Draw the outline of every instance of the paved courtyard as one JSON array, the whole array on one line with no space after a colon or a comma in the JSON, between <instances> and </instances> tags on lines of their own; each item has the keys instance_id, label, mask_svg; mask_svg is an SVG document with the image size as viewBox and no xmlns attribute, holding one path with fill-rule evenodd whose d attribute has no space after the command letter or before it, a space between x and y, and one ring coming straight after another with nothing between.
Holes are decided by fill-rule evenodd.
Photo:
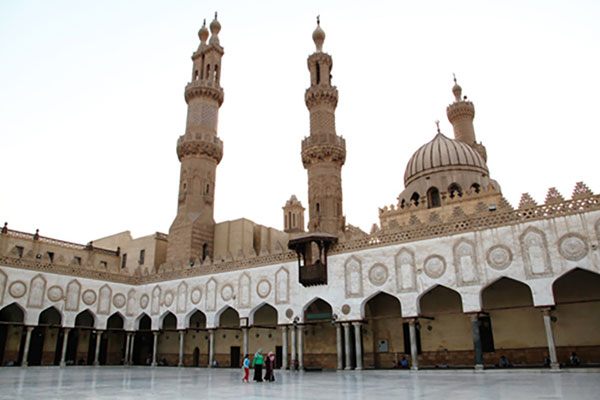
<instances>
[{"instance_id":1,"label":"paved courtyard","mask_svg":"<svg viewBox=\"0 0 600 400\"><path fill-rule=\"evenodd\" d=\"M201 369L168 367L158 368L136 367L73 367L63 368L53 367L0 368L0 399L142 399L146 400L163 399L173 400L180 399L308 399L312 400L323 399L467 399L600 399L600 372L575 372L527 371L521 370L476 372L470 371L418 371L309 372L305 373L277 372L275 383L241 383L241 371L236 369Z\"/></svg>"}]
</instances>

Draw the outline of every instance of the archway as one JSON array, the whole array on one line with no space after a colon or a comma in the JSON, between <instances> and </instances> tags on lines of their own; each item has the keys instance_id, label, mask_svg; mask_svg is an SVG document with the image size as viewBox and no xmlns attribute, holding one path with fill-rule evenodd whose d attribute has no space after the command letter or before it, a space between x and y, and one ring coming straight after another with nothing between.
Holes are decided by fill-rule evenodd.
<instances>
[{"instance_id":1,"label":"archway","mask_svg":"<svg viewBox=\"0 0 600 400\"><path fill-rule=\"evenodd\" d=\"M66 365L71 365L80 364L78 365L91 364L94 359L88 360L90 344L95 346L95 340L91 340L92 333L95 326L95 318L92 312L88 310L84 310L76 316L74 328L69 332L67 345L66 358Z\"/></svg>"},{"instance_id":2,"label":"archway","mask_svg":"<svg viewBox=\"0 0 600 400\"><path fill-rule=\"evenodd\" d=\"M501 356L505 356L512 365L542 365L547 351L547 341L541 312L533 307L533 300L530 288L525 284L509 278L503 277L485 288L481 291L482 310L488 314L487 320L480 319L482 347L485 364L497 365ZM490 333L488 339L485 338L486 332Z\"/></svg>"},{"instance_id":3,"label":"archway","mask_svg":"<svg viewBox=\"0 0 600 400\"><path fill-rule=\"evenodd\" d=\"M557 348L558 361L568 366L571 352L575 352L583 365L590 364L598 364L600 360L600 275L580 268L575 268L556 280L553 285L553 291L556 307L552 317L555 341Z\"/></svg>"},{"instance_id":4,"label":"archway","mask_svg":"<svg viewBox=\"0 0 600 400\"><path fill-rule=\"evenodd\" d=\"M157 362L159 366L177 365L179 361L179 335L177 331L177 317L170 311L163 315L161 323L161 331L158 338L157 355Z\"/></svg>"},{"instance_id":5,"label":"archway","mask_svg":"<svg viewBox=\"0 0 600 400\"><path fill-rule=\"evenodd\" d=\"M213 359L216 360L218 366L240 367L240 351L243 341L240 329L240 322L239 313L234 309L230 307L226 307L218 317L218 328L215 332L214 355ZM237 353L237 357L232 357L236 355Z\"/></svg>"},{"instance_id":6,"label":"archway","mask_svg":"<svg viewBox=\"0 0 600 400\"><path fill-rule=\"evenodd\" d=\"M151 319L145 312L139 319L138 328L134 336L133 352L133 356L132 360L134 365L150 365L152 361L153 347L153 335L151 329Z\"/></svg>"},{"instance_id":7,"label":"archway","mask_svg":"<svg viewBox=\"0 0 600 400\"><path fill-rule=\"evenodd\" d=\"M24 317L24 312L20 306L15 303L13 303L0 310L0 365L16 366L21 364L22 360L25 337L24 332L25 330L23 325Z\"/></svg>"},{"instance_id":8,"label":"archway","mask_svg":"<svg viewBox=\"0 0 600 400\"><path fill-rule=\"evenodd\" d=\"M119 365L125 363L125 359L126 335L124 329L124 318L120 313L116 312L107 319L107 329L103 334L101 340L101 344L99 356L99 361L101 365Z\"/></svg>"},{"instance_id":9,"label":"archway","mask_svg":"<svg viewBox=\"0 0 600 400\"><path fill-rule=\"evenodd\" d=\"M402 319L401 304L397 298L386 293L380 292L368 300L364 305L364 310L363 314L366 322L365 331L363 338L364 349L363 354L364 364L365 368L391 368L395 367L404 355L404 342L401 329L402 325Z\"/></svg>"},{"instance_id":10,"label":"archway","mask_svg":"<svg viewBox=\"0 0 600 400\"><path fill-rule=\"evenodd\" d=\"M332 321L333 315L331 305L322 299L318 298L309 303L304 309L303 348L303 362L306 369L311 369L328 368L335 369L337 365L337 343L336 328ZM352 361L354 366L355 359L354 346L352 346ZM351 334L354 334L353 329L351 329Z\"/></svg>"},{"instance_id":11,"label":"archway","mask_svg":"<svg viewBox=\"0 0 600 400\"><path fill-rule=\"evenodd\" d=\"M52 365L56 357L61 321L61 314L53 307L49 307L40 314L38 320L38 325L32 331L30 341L28 356L28 365L32 366L45 365ZM60 353L60 347L57 352Z\"/></svg>"},{"instance_id":12,"label":"archway","mask_svg":"<svg viewBox=\"0 0 600 400\"><path fill-rule=\"evenodd\" d=\"M279 368L282 362L282 356L283 352L281 335L277 331L278 314L276 309L270 305L265 303L260 306L250 314L250 321L251 325L249 331L248 350L250 354L254 353L258 348L262 349L264 354L272 352L276 355L276 367ZM234 354L232 351L232 363L234 360Z\"/></svg>"},{"instance_id":13,"label":"archway","mask_svg":"<svg viewBox=\"0 0 600 400\"><path fill-rule=\"evenodd\" d=\"M419 301L420 317L417 327L421 338L422 354L419 361L422 366L439 367L445 368L449 366L472 366L474 362L473 339L470 318L463 313L461 296L458 292L442 285L438 285L422 295ZM405 327L405 332L409 329Z\"/></svg>"},{"instance_id":14,"label":"archway","mask_svg":"<svg viewBox=\"0 0 600 400\"><path fill-rule=\"evenodd\" d=\"M190 314L188 314L189 317L188 328L185 334L184 345L184 365L191 365L195 367L208 365L208 335L206 331L206 317L204 313L196 309ZM190 352L192 353L190 358Z\"/></svg>"}]
</instances>

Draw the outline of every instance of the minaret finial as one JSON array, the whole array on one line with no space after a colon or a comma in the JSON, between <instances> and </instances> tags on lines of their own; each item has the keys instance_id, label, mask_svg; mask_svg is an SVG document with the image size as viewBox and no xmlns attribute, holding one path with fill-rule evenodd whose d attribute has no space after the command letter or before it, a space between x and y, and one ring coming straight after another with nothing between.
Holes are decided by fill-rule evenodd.
<instances>
[{"instance_id":1,"label":"minaret finial","mask_svg":"<svg viewBox=\"0 0 600 400\"><path fill-rule=\"evenodd\" d=\"M317 23L320 27L320 15L317 15Z\"/></svg>"},{"instance_id":2,"label":"minaret finial","mask_svg":"<svg viewBox=\"0 0 600 400\"><path fill-rule=\"evenodd\" d=\"M457 84L457 80L456 75L457 74L453 73L453 79L455 84Z\"/></svg>"},{"instance_id":3,"label":"minaret finial","mask_svg":"<svg viewBox=\"0 0 600 400\"><path fill-rule=\"evenodd\" d=\"M458 86L456 75L457 74L453 73L454 86L453 86L452 90L455 97L455 101L460 103L462 94L462 89L459 84Z\"/></svg>"},{"instance_id":4,"label":"minaret finial","mask_svg":"<svg viewBox=\"0 0 600 400\"><path fill-rule=\"evenodd\" d=\"M436 120L435 123L437 128L437 132L440 133L441 133L439 123L440 125L440 121L438 120Z\"/></svg>"},{"instance_id":5,"label":"minaret finial","mask_svg":"<svg viewBox=\"0 0 600 400\"><path fill-rule=\"evenodd\" d=\"M314 44L315 42L317 52L322 52L322 49L323 43L325 39L325 33L321 27L320 26L320 15L318 15L317 18L317 27L314 31L312 36L313 38Z\"/></svg>"}]
</instances>

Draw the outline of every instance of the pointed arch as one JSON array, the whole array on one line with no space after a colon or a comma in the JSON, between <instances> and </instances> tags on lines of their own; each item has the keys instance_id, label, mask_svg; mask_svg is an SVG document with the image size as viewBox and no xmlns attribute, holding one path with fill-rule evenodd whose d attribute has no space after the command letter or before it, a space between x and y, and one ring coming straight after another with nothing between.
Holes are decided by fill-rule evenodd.
<instances>
[{"instance_id":1,"label":"pointed arch","mask_svg":"<svg viewBox=\"0 0 600 400\"><path fill-rule=\"evenodd\" d=\"M552 291L556 303L574 302L600 299L600 274L583 268L577 267L562 274L554 279L552 285Z\"/></svg>"},{"instance_id":2,"label":"pointed arch","mask_svg":"<svg viewBox=\"0 0 600 400\"><path fill-rule=\"evenodd\" d=\"M96 315L89 309L85 309L78 314L75 319L74 326L75 328L80 327L86 327L95 328L97 319Z\"/></svg>"},{"instance_id":3,"label":"pointed arch","mask_svg":"<svg viewBox=\"0 0 600 400\"><path fill-rule=\"evenodd\" d=\"M451 288L441 284L435 284L419 295L417 299L417 310L419 314L433 314L443 312L453 311L462 313L463 309L461 293Z\"/></svg>"},{"instance_id":4,"label":"pointed arch","mask_svg":"<svg viewBox=\"0 0 600 400\"><path fill-rule=\"evenodd\" d=\"M14 302L0 309L0 321L4 322L8 322L23 323L25 320L26 310L19 304Z\"/></svg>"},{"instance_id":5,"label":"pointed arch","mask_svg":"<svg viewBox=\"0 0 600 400\"><path fill-rule=\"evenodd\" d=\"M331 319L333 314L333 308L330 303L326 301L320 297L315 297L303 307L302 312L302 316L303 320L300 322L305 322L309 320L321 319Z\"/></svg>"},{"instance_id":6,"label":"pointed arch","mask_svg":"<svg viewBox=\"0 0 600 400\"><path fill-rule=\"evenodd\" d=\"M481 288L480 293L480 299L482 310L487 310L498 307L533 306L533 292L531 287L525 282L506 276L501 276Z\"/></svg>"},{"instance_id":7,"label":"pointed arch","mask_svg":"<svg viewBox=\"0 0 600 400\"><path fill-rule=\"evenodd\" d=\"M159 319L159 326L161 330L175 330L177 327L177 317L170 311L166 311Z\"/></svg>"},{"instance_id":8,"label":"pointed arch","mask_svg":"<svg viewBox=\"0 0 600 400\"><path fill-rule=\"evenodd\" d=\"M46 325L61 326L62 324L63 316L61 312L54 306L50 306L40 313L38 320L38 325Z\"/></svg>"},{"instance_id":9,"label":"pointed arch","mask_svg":"<svg viewBox=\"0 0 600 400\"><path fill-rule=\"evenodd\" d=\"M151 330L152 325L152 321L150 317L147 313L143 312L135 319L134 324L135 329L139 331L140 330Z\"/></svg>"},{"instance_id":10,"label":"pointed arch","mask_svg":"<svg viewBox=\"0 0 600 400\"><path fill-rule=\"evenodd\" d=\"M206 328L206 324L207 320L206 316L200 309L194 309L188 313L185 317L185 327L192 329L202 329Z\"/></svg>"},{"instance_id":11,"label":"pointed arch","mask_svg":"<svg viewBox=\"0 0 600 400\"><path fill-rule=\"evenodd\" d=\"M106 329L124 329L125 319L124 315L120 312L116 310L107 320L106 325Z\"/></svg>"},{"instance_id":12,"label":"pointed arch","mask_svg":"<svg viewBox=\"0 0 600 400\"><path fill-rule=\"evenodd\" d=\"M215 315L215 323L216 327L233 327L237 328L240 326L239 317L239 312L231 306L225 306L219 310Z\"/></svg>"},{"instance_id":13,"label":"pointed arch","mask_svg":"<svg viewBox=\"0 0 600 400\"><path fill-rule=\"evenodd\" d=\"M249 325L271 325L276 326L278 321L278 313L276 308L270 304L266 302L262 302L251 310L249 314Z\"/></svg>"},{"instance_id":14,"label":"pointed arch","mask_svg":"<svg viewBox=\"0 0 600 400\"><path fill-rule=\"evenodd\" d=\"M367 309L370 302L372 304L379 303L383 300L387 304L384 306L388 311L397 305L397 316L401 317L402 313L402 309L400 300L393 294L383 290L380 290L375 292L368 297L363 300L360 306L361 318L363 319L367 319ZM387 314L396 316L394 312L388 312Z\"/></svg>"}]
</instances>

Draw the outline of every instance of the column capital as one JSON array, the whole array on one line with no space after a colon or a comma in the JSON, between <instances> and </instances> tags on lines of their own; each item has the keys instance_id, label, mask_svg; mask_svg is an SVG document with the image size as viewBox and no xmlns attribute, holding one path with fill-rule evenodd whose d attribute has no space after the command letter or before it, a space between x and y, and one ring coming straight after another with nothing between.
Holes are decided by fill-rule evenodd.
<instances>
[{"instance_id":1,"label":"column capital","mask_svg":"<svg viewBox=\"0 0 600 400\"><path fill-rule=\"evenodd\" d=\"M158 336L160 333L160 331L156 330L157 331L152 331L152 333L154 336Z\"/></svg>"},{"instance_id":2,"label":"column capital","mask_svg":"<svg viewBox=\"0 0 600 400\"><path fill-rule=\"evenodd\" d=\"M546 307L541 307L539 308L543 315L546 316L551 316L552 311L554 310L554 306L544 306Z\"/></svg>"},{"instance_id":3,"label":"column capital","mask_svg":"<svg viewBox=\"0 0 600 400\"><path fill-rule=\"evenodd\" d=\"M418 317L410 317L405 319L409 320L408 321L409 325L410 325L414 326L418 321Z\"/></svg>"},{"instance_id":4,"label":"column capital","mask_svg":"<svg viewBox=\"0 0 600 400\"><path fill-rule=\"evenodd\" d=\"M359 327L363 325L365 323L361 321L355 321L350 323L352 324L352 325L356 327L359 326Z\"/></svg>"}]
</instances>

